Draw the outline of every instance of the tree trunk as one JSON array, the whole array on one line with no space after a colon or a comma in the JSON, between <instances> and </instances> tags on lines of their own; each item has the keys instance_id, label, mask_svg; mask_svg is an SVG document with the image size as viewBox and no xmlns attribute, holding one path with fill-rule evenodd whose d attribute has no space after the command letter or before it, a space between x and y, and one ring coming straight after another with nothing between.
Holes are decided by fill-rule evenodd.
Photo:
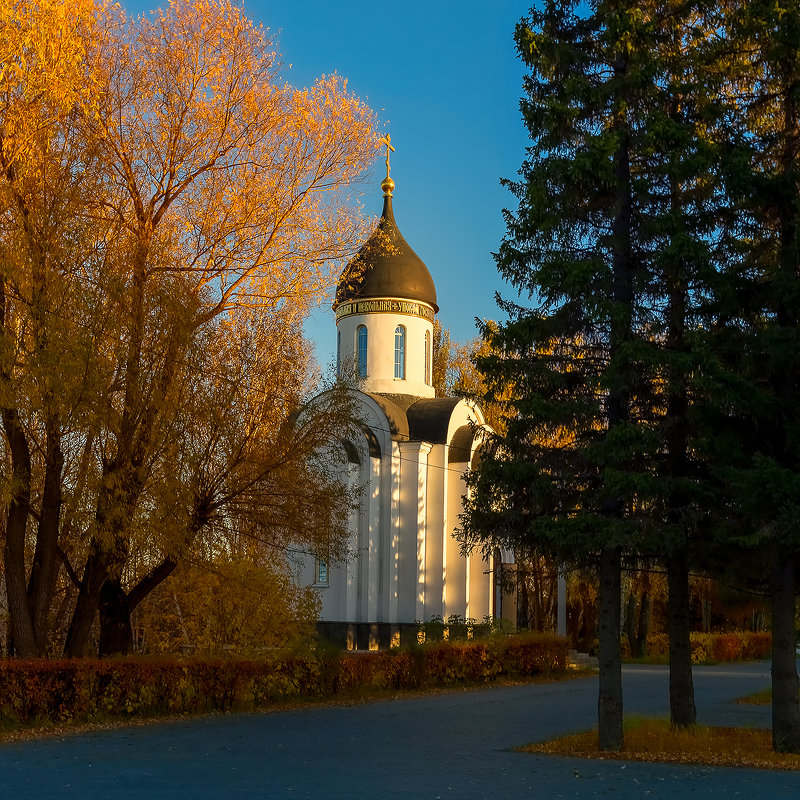
<instances>
[{"instance_id":1,"label":"tree trunk","mask_svg":"<svg viewBox=\"0 0 800 800\"><path fill-rule=\"evenodd\" d=\"M101 589L98 607L100 624L99 653L101 657L116 655L127 655L133 651L133 636L131 616L136 607L175 570L177 563L175 558L167 556L144 576L132 590L126 594L119 578L107 578Z\"/></svg>"},{"instance_id":2,"label":"tree trunk","mask_svg":"<svg viewBox=\"0 0 800 800\"><path fill-rule=\"evenodd\" d=\"M599 684L598 707L598 745L601 750L618 751L623 747L623 705L621 667L620 631L621 615L621 552L619 547L602 549L600 556L599 587L598 597L599 611Z\"/></svg>"},{"instance_id":3,"label":"tree trunk","mask_svg":"<svg viewBox=\"0 0 800 800\"><path fill-rule=\"evenodd\" d=\"M73 658L85 656L89 642L89 637L98 607L102 588L109 574L108 563L108 554L101 549L97 542L93 541L91 545L80 586L78 597L67 634L64 651L67 656Z\"/></svg>"},{"instance_id":4,"label":"tree trunk","mask_svg":"<svg viewBox=\"0 0 800 800\"><path fill-rule=\"evenodd\" d=\"M677 545L672 551L667 560L668 585L669 683L670 711L671 722L674 727L686 728L696 724L696 716L691 657L690 630L690 605L688 551L685 546Z\"/></svg>"},{"instance_id":5,"label":"tree trunk","mask_svg":"<svg viewBox=\"0 0 800 800\"><path fill-rule=\"evenodd\" d=\"M782 548L776 547L773 569L772 614L772 731L773 750L780 752L800 753L800 705L798 701L798 677L796 665L794 556Z\"/></svg>"},{"instance_id":6,"label":"tree trunk","mask_svg":"<svg viewBox=\"0 0 800 800\"><path fill-rule=\"evenodd\" d=\"M2 416L11 459L12 484L6 519L6 540L4 550L4 563L6 587L14 649L16 655L29 658L41 655L37 647L30 613L26 583L25 544L27 524L30 508L31 461L28 443L15 409L5 409Z\"/></svg>"},{"instance_id":7,"label":"tree trunk","mask_svg":"<svg viewBox=\"0 0 800 800\"><path fill-rule=\"evenodd\" d=\"M131 611L127 595L123 589L119 578L108 578L101 588L98 608L100 621L99 656L104 657L119 655L129 655L133 649L133 635L131 621Z\"/></svg>"},{"instance_id":8,"label":"tree trunk","mask_svg":"<svg viewBox=\"0 0 800 800\"><path fill-rule=\"evenodd\" d=\"M127 559L129 546L127 530L141 485L134 470L121 468L117 462L105 466L95 514L95 525L74 611L65 643L65 654L72 658L84 656L88 646L90 633L99 605L102 588L107 579L120 574ZM120 458L127 467L129 459Z\"/></svg>"},{"instance_id":9,"label":"tree trunk","mask_svg":"<svg viewBox=\"0 0 800 800\"><path fill-rule=\"evenodd\" d=\"M530 614L529 595L526 571L522 571L522 579L518 581L519 592L518 593L517 626L521 630L530 628ZM523 563L518 564L518 577L520 570L524 570Z\"/></svg>"},{"instance_id":10,"label":"tree trunk","mask_svg":"<svg viewBox=\"0 0 800 800\"><path fill-rule=\"evenodd\" d=\"M649 590L649 575L646 584L643 590L640 604L636 648L637 657L643 657L646 653L647 638L649 634L652 612L652 599Z\"/></svg>"},{"instance_id":11,"label":"tree trunk","mask_svg":"<svg viewBox=\"0 0 800 800\"><path fill-rule=\"evenodd\" d=\"M51 604L60 565L60 561L57 552L62 503L62 492L61 487L64 458L60 445L60 433L57 420L51 417L48 421L47 444L47 457L40 515L33 561L28 586L29 605L37 648L40 654L45 654L49 644L49 617Z\"/></svg>"},{"instance_id":12,"label":"tree trunk","mask_svg":"<svg viewBox=\"0 0 800 800\"><path fill-rule=\"evenodd\" d=\"M625 630L628 641L631 657L635 658L638 656L637 647L636 613L637 607L637 601L636 594L632 585L629 590L625 606Z\"/></svg>"}]
</instances>

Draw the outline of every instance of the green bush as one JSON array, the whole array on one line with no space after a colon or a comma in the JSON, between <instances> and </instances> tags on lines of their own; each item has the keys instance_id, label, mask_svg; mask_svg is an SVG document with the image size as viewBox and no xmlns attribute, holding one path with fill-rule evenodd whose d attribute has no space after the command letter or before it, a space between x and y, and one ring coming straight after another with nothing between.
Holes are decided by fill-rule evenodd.
<instances>
[{"instance_id":1,"label":"green bush","mask_svg":"<svg viewBox=\"0 0 800 800\"><path fill-rule=\"evenodd\" d=\"M0 725L7 727L30 723L89 722L98 719L232 710L251 710L298 698L321 699L371 690L404 690L460 684L479 684L502 678L520 678L565 671L568 643L554 636L521 635L472 641L440 642L407 650L296 655L275 655L256 660L232 659L159 659L0 660Z\"/></svg>"}]
</instances>

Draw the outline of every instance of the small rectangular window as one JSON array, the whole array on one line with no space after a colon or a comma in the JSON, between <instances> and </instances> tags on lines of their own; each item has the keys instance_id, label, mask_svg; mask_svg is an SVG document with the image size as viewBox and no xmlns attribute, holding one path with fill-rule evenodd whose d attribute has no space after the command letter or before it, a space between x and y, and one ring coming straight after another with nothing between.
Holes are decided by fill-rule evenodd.
<instances>
[{"instance_id":1,"label":"small rectangular window","mask_svg":"<svg viewBox=\"0 0 800 800\"><path fill-rule=\"evenodd\" d=\"M429 386L431 382L430 377L430 332L426 330L424 340L425 349L424 352L424 365L425 383Z\"/></svg>"},{"instance_id":2,"label":"small rectangular window","mask_svg":"<svg viewBox=\"0 0 800 800\"><path fill-rule=\"evenodd\" d=\"M367 355L368 335L366 326L362 325L357 328L357 364L358 374L360 378L367 378Z\"/></svg>"},{"instance_id":3,"label":"small rectangular window","mask_svg":"<svg viewBox=\"0 0 800 800\"><path fill-rule=\"evenodd\" d=\"M329 582L328 577L328 568L327 561L320 559L316 559L315 574L315 585L328 585Z\"/></svg>"},{"instance_id":4,"label":"small rectangular window","mask_svg":"<svg viewBox=\"0 0 800 800\"><path fill-rule=\"evenodd\" d=\"M394 366L394 377L397 379L405 379L405 327L398 325L395 330Z\"/></svg>"}]
</instances>

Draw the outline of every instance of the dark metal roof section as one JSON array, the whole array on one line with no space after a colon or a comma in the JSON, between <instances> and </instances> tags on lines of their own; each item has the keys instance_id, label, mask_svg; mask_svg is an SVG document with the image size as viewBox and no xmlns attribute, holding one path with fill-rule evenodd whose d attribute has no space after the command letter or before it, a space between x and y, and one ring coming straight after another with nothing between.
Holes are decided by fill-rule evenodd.
<instances>
[{"instance_id":1,"label":"dark metal roof section","mask_svg":"<svg viewBox=\"0 0 800 800\"><path fill-rule=\"evenodd\" d=\"M377 403L385 415L389 425L389 431L393 440L398 441L407 441L409 438L409 424L404 410L385 395L370 393L364 393Z\"/></svg>"},{"instance_id":2,"label":"dark metal roof section","mask_svg":"<svg viewBox=\"0 0 800 800\"><path fill-rule=\"evenodd\" d=\"M390 401L405 413L410 406L421 399L419 395L413 395L397 393L381 393L379 394L369 394L373 399L384 398Z\"/></svg>"},{"instance_id":3,"label":"dark metal roof section","mask_svg":"<svg viewBox=\"0 0 800 800\"><path fill-rule=\"evenodd\" d=\"M448 449L448 463L470 463L472 454L472 445L475 438L476 430L475 426L471 425L464 425L457 429L453 436Z\"/></svg>"},{"instance_id":4,"label":"dark metal roof section","mask_svg":"<svg viewBox=\"0 0 800 800\"><path fill-rule=\"evenodd\" d=\"M407 411L410 439L414 441L424 441L434 444L447 444L447 435L450 418L455 407L460 402L460 398L423 398L410 406Z\"/></svg>"},{"instance_id":5,"label":"dark metal roof section","mask_svg":"<svg viewBox=\"0 0 800 800\"><path fill-rule=\"evenodd\" d=\"M423 302L433 307L434 311L438 312L437 297L433 280L426 265L407 243L398 229L394 219L391 195L384 197L383 211L377 229L344 270L337 286L334 309L341 303L346 301L373 298L397 298Z\"/></svg>"}]
</instances>

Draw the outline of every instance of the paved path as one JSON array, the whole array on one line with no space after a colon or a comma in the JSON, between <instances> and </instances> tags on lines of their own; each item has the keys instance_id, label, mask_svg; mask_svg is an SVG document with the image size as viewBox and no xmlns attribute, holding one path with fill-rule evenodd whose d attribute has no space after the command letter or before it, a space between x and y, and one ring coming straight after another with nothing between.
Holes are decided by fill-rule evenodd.
<instances>
[{"instance_id":1,"label":"paved path","mask_svg":"<svg viewBox=\"0 0 800 800\"><path fill-rule=\"evenodd\" d=\"M333 707L264 714L220 716L85 734L35 742L0 745L0 789L3 797L36 798L106 798L113 800L169 798L435 798L526 798L548 800L568 798L612 797L616 800L639 800L643 798L739 797L751 800L800 799L800 773L553 758L511 752L516 745L593 725L596 713L596 678L550 684L490 689L346 707ZM769 708L734 705L731 699L769 684L769 664L761 663L695 669L695 683L700 723L769 726ZM667 710L667 668L625 667L624 684L626 712L663 713Z\"/></svg>"}]
</instances>

